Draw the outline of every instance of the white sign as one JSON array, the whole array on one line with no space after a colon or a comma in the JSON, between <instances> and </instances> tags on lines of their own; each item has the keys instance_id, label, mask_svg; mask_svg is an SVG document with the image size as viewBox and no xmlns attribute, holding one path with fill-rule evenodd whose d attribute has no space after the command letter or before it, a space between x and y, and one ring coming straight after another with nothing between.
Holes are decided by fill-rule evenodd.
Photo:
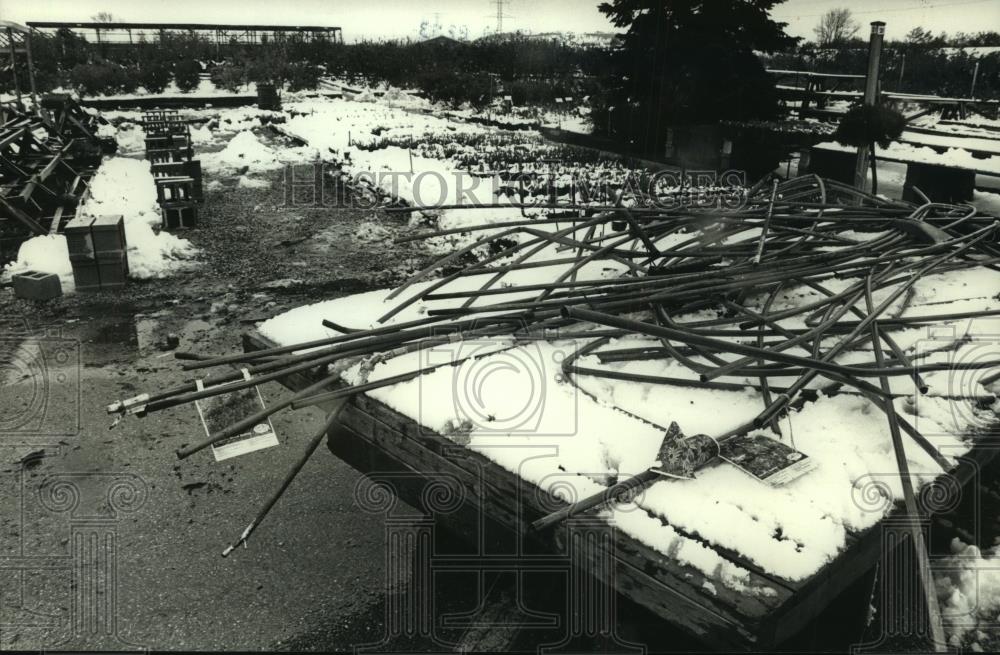
<instances>
[{"instance_id":1,"label":"white sign","mask_svg":"<svg viewBox=\"0 0 1000 655\"><path fill-rule=\"evenodd\" d=\"M195 405L207 436L210 436L239 421L266 408L258 387L254 386L198 400ZM216 461L220 461L278 445L278 438L268 417L248 430L213 444L212 451ZM202 380L198 380L195 387L200 391L205 388ZM244 379L250 382L251 376L247 370L243 369Z\"/></svg>"}]
</instances>

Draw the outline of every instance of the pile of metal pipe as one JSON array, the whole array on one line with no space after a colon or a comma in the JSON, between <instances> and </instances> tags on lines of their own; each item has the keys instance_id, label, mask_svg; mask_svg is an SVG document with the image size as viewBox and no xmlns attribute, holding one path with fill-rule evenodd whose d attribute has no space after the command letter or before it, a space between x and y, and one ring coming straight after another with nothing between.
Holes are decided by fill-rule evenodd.
<instances>
[{"instance_id":1,"label":"pile of metal pipe","mask_svg":"<svg viewBox=\"0 0 1000 655\"><path fill-rule=\"evenodd\" d=\"M399 241L415 241L459 234L468 244L424 268L386 296L387 309L371 327L341 325L337 316L323 322L341 334L316 341L218 357L180 353L186 370L239 366L251 374L230 370L208 376L200 392L194 379L184 385L111 405L108 411L142 415L215 394L307 372L315 373L317 382L268 408L177 452L182 460L278 411L324 400L347 403L353 395L414 378L451 363L414 370L382 380L345 383L340 374L355 364L368 371L389 359L451 341L496 337L516 347L520 340L578 338L586 344L561 364L569 381L588 375L645 383L727 389L756 388L763 398L759 414L746 424L713 437L721 439L768 427L777 432L780 415L815 398L814 380L824 378L823 392L861 394L886 414L895 434L901 429L946 469L951 463L893 409L889 378L911 377L918 393L928 393L922 372L1000 369L1000 359L929 364L898 346L891 333L904 327L934 325L1000 311L903 316L922 277L1000 264L998 220L967 205L915 204L868 195L842 184L812 176L754 186L739 208L628 206L626 200L613 206L559 205L560 215L415 232ZM605 361L670 359L690 370L690 378L654 376L577 364L584 353ZM778 309L775 300L797 288L809 291L815 299ZM405 309L447 300L449 307L431 307L416 320L397 320ZM635 335L655 341L658 346L624 349L614 339ZM993 397L985 387L953 398L983 404ZM845 365L837 360L847 352L871 352L870 360ZM511 274L533 268L533 282L514 284ZM613 276L588 276L596 264L619 272ZM792 378L791 384L771 385L774 378ZM808 350L808 355L791 354L792 347Z\"/></svg>"}]
</instances>

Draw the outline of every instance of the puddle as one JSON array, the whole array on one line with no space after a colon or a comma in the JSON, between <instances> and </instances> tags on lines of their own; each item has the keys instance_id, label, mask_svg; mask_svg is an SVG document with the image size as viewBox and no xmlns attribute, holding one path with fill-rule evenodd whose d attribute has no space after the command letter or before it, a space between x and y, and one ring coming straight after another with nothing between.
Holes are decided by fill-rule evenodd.
<instances>
[{"instance_id":1,"label":"puddle","mask_svg":"<svg viewBox=\"0 0 1000 655\"><path fill-rule=\"evenodd\" d=\"M137 327L133 316L118 316L105 321L101 321L100 329L94 331L92 338L87 340L89 343L98 344L102 346L112 345L136 350L139 345Z\"/></svg>"},{"instance_id":2,"label":"puddle","mask_svg":"<svg viewBox=\"0 0 1000 655\"><path fill-rule=\"evenodd\" d=\"M152 313L120 313L98 314L92 320L64 325L62 332L67 338L77 340L84 352L83 362L85 366L98 367L112 364L133 363L145 357L158 356L176 349L187 350L197 350L199 345L214 329L213 323L200 319L185 319L176 315L170 309ZM168 336L173 334L179 336L179 346L175 348L166 347Z\"/></svg>"}]
</instances>

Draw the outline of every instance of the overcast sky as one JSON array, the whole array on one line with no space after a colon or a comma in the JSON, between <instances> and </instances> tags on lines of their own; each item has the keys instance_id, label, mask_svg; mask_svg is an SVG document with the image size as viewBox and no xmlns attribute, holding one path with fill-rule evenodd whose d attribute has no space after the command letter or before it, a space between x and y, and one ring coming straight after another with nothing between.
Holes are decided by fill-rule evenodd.
<instances>
[{"instance_id":1,"label":"overcast sky","mask_svg":"<svg viewBox=\"0 0 1000 655\"><path fill-rule=\"evenodd\" d=\"M496 0L298 0L282 2L270 0L0 0L0 18L22 22L33 20L64 21L85 21L100 11L110 11L117 19L129 21L302 24L340 26L348 42L363 38L417 37L422 20L440 24L445 33L449 26L466 27L470 36L477 37L496 26ZM887 21L887 38L898 38L917 25L937 32L976 31L1000 27L1000 0L787 0L774 11L775 18L789 23L788 33L809 38L820 15L830 8L849 7L863 26L874 20ZM586 32L612 29L607 20L597 9L597 0L505 0L504 31L519 29L534 32L559 31ZM868 34L866 26L859 34Z\"/></svg>"}]
</instances>

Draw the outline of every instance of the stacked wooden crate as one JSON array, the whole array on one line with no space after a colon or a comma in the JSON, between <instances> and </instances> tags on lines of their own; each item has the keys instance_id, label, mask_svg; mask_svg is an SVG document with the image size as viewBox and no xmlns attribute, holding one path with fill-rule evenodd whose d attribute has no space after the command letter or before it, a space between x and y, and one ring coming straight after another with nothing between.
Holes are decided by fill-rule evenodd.
<instances>
[{"instance_id":1,"label":"stacked wooden crate","mask_svg":"<svg viewBox=\"0 0 1000 655\"><path fill-rule=\"evenodd\" d=\"M124 287L129 271L123 215L105 215L96 217L86 216L78 216L68 223L64 229L77 291L85 291L112 290Z\"/></svg>"},{"instance_id":2,"label":"stacked wooden crate","mask_svg":"<svg viewBox=\"0 0 1000 655\"><path fill-rule=\"evenodd\" d=\"M203 200L201 164L199 160L194 159L189 126L183 121L175 110L158 110L145 113L143 122L146 134L146 157L150 162L157 189L157 201L161 208L163 228L194 227L198 222L198 206Z\"/></svg>"}]
</instances>

